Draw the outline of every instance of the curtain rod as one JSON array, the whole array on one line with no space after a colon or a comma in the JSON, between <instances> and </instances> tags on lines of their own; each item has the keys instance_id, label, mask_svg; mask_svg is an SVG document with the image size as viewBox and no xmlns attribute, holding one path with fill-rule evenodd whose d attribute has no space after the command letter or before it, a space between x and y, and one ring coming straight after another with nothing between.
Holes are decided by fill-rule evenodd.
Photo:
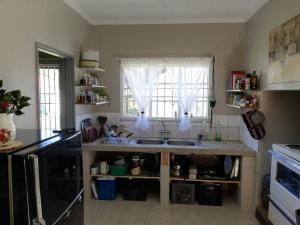
<instances>
[{"instance_id":1,"label":"curtain rod","mask_svg":"<svg viewBox=\"0 0 300 225\"><path fill-rule=\"evenodd\" d=\"M119 57L115 58L115 60L120 61L123 59L128 59L137 58L135 59L142 58L147 58L151 59L160 58L176 59L183 58L210 58L214 60L215 56L188 56L182 57L178 56L170 57L164 57L154 56L152 57Z\"/></svg>"}]
</instances>

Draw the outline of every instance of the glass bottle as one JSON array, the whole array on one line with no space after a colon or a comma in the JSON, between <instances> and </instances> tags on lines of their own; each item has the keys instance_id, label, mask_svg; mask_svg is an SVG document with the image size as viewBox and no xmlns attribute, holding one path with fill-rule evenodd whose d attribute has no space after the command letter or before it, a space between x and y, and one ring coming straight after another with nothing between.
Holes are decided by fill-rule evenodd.
<instances>
[{"instance_id":1,"label":"glass bottle","mask_svg":"<svg viewBox=\"0 0 300 225\"><path fill-rule=\"evenodd\" d=\"M258 80L257 76L256 71L253 71L253 73L251 77L251 90L256 90L257 88L257 78Z\"/></svg>"},{"instance_id":2,"label":"glass bottle","mask_svg":"<svg viewBox=\"0 0 300 225\"><path fill-rule=\"evenodd\" d=\"M219 121L217 121L215 129L215 141L222 141L222 134L221 125Z\"/></svg>"}]
</instances>

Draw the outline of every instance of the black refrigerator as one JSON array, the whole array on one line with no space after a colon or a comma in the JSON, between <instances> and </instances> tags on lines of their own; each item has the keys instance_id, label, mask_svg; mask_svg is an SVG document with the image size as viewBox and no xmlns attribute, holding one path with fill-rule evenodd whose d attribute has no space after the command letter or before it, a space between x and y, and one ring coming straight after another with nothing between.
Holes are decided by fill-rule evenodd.
<instances>
[{"instance_id":1,"label":"black refrigerator","mask_svg":"<svg viewBox=\"0 0 300 225\"><path fill-rule=\"evenodd\" d=\"M61 225L65 224L72 225L83 225L83 187L81 141L81 137L80 132L72 131L54 134L50 137L42 137L40 131L36 130L19 130L17 133L17 140L23 141L25 147L12 151L3 152L0 156L1 165L0 180L0 188L4 191L0 197L0 208L1 212L0 221L0 225Z\"/></svg>"}]
</instances>

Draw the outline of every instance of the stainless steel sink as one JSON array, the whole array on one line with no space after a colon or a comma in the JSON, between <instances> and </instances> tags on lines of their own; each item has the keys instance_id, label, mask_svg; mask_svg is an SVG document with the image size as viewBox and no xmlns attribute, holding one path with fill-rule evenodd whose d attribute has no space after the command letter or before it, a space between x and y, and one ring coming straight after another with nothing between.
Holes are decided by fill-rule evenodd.
<instances>
[{"instance_id":1,"label":"stainless steel sink","mask_svg":"<svg viewBox=\"0 0 300 225\"><path fill-rule=\"evenodd\" d=\"M139 144L148 145L160 145L164 144L164 141L162 140L148 140L140 139L135 143Z\"/></svg>"},{"instance_id":2,"label":"stainless steel sink","mask_svg":"<svg viewBox=\"0 0 300 225\"><path fill-rule=\"evenodd\" d=\"M195 142L191 141L168 141L167 144L170 145L185 146L194 146L196 145Z\"/></svg>"}]
</instances>

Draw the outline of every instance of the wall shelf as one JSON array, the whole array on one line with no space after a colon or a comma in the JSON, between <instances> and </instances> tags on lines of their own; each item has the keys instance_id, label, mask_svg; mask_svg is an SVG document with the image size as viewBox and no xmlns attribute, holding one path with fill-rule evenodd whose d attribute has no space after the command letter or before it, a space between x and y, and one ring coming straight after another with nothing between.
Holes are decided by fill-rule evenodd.
<instances>
[{"instance_id":1,"label":"wall shelf","mask_svg":"<svg viewBox=\"0 0 300 225\"><path fill-rule=\"evenodd\" d=\"M254 109L261 109L259 107L253 108L242 107L235 105L229 104L225 104L229 107L239 109L251 110Z\"/></svg>"},{"instance_id":2,"label":"wall shelf","mask_svg":"<svg viewBox=\"0 0 300 225\"><path fill-rule=\"evenodd\" d=\"M102 105L110 103L108 102L98 102L94 103L76 103L76 105Z\"/></svg>"},{"instance_id":3,"label":"wall shelf","mask_svg":"<svg viewBox=\"0 0 300 225\"><path fill-rule=\"evenodd\" d=\"M102 68L94 67L95 68L89 67L91 68L87 67L78 67L79 69L83 71L96 72L104 72L106 71Z\"/></svg>"},{"instance_id":4,"label":"wall shelf","mask_svg":"<svg viewBox=\"0 0 300 225\"><path fill-rule=\"evenodd\" d=\"M231 93L242 93L253 92L257 92L260 90L226 90L226 92Z\"/></svg>"},{"instance_id":5,"label":"wall shelf","mask_svg":"<svg viewBox=\"0 0 300 225\"><path fill-rule=\"evenodd\" d=\"M99 85L77 85L74 87L87 88L96 88L94 89L99 88L107 88L107 86Z\"/></svg>"}]
</instances>

